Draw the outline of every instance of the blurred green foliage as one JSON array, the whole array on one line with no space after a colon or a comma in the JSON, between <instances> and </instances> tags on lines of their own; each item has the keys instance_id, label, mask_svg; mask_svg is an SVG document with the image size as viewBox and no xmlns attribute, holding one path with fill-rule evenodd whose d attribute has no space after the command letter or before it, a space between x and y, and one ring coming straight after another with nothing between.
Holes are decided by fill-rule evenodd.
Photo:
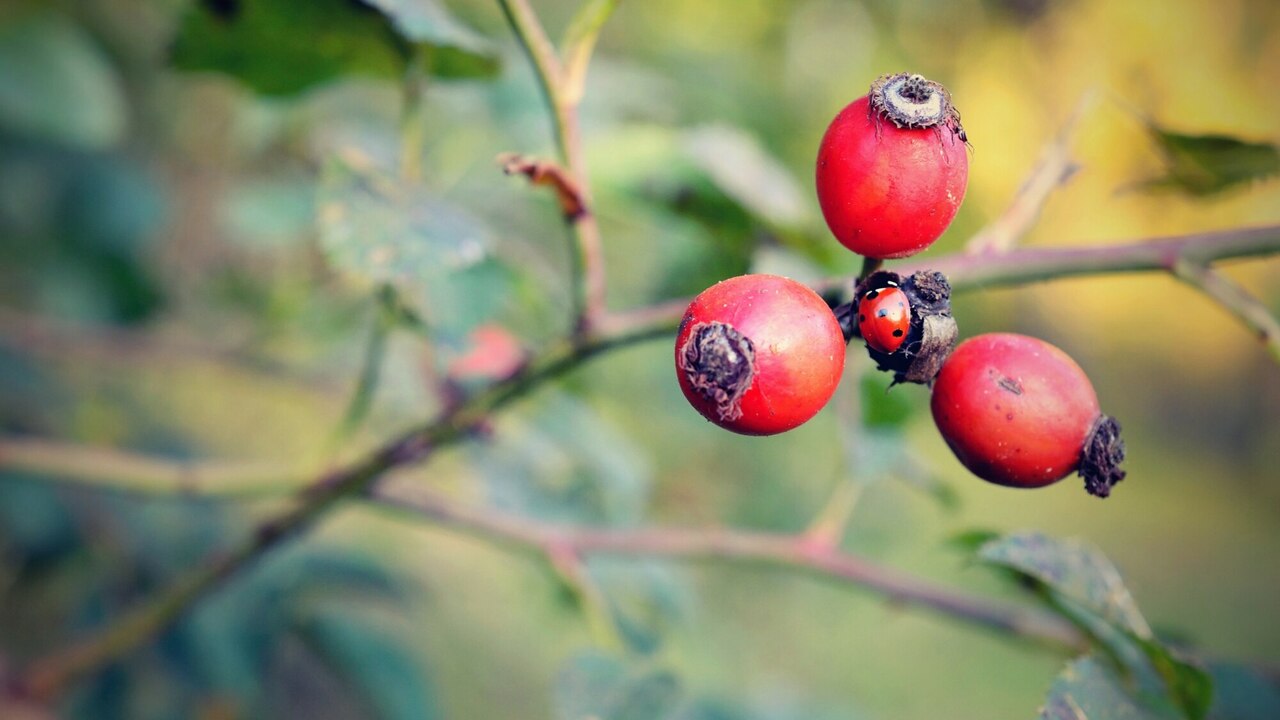
<instances>
[{"instance_id":1,"label":"blurred green foliage","mask_svg":"<svg viewBox=\"0 0 1280 720\"><path fill-rule=\"evenodd\" d=\"M808 525L837 486L857 499L845 548L980 593L1019 592L945 548L948 539L1034 579L1034 600L1070 610L1109 650L1062 668L1063 657L838 586L754 567L595 557L585 565L624 644L614 653L596 649L579 599L539 562L365 507L351 507L214 594L156 643L83 685L58 708L70 718L553 718L680 718L684 720L1032 717L1170 716L1260 720L1280 708L1275 686L1249 668L1280 662L1275 596L1280 586L1280 375L1241 327L1164 279L1120 276L958 297L962 334L1008 328L1042 335L1076 355L1129 435L1130 478L1102 505L1068 482L1031 494L987 486L966 475L934 433L921 391L887 385L855 351L833 407L799 430L770 440L726 436L687 410L671 375L669 345L654 342L595 361L493 420L491 432L411 473L459 500L547 521L628 527L647 523L796 532ZM543 100L496 4L487 0L75 0L17 0L0 5L0 433L119 447L173 459L246 458L322 466L429 416L449 401L437 381L477 325L499 323L530 348L562 334L569 306L564 230L553 200L496 170L499 152L555 153ZM585 87L582 127L616 309L684 296L748 269L809 278L856 271L859 261L829 240L809 186L813 153L828 119L882 73L913 68L951 87L974 145L968 199L936 253L960 250L968 234L999 213L1081 92L1100 86L1111 99L1086 117L1074 152L1084 168L1050 202L1028 244L1086 244L1280 220L1274 172L1280 77L1280 8L1265 0L1109 3L1105 0L637 0L622 3L604 28ZM119 497L6 470L0 476L0 654L11 667L100 626L203 558L229 548L271 504ZM1270 259L1228 272L1280 310L1280 266ZM1173 709L1133 705L1133 676L1178 691ZM533 2L557 38L579 11L575 0ZM1024 528L1091 539L1107 556L1035 535L1005 534ZM1165 644L1243 661L1208 664L1204 675ZM1139 607L1157 628L1176 628L1180 643L1129 622ZM421 106L405 108L405 86L422 89ZM1152 177L1162 193L1128 192Z\"/></svg>"}]
</instances>

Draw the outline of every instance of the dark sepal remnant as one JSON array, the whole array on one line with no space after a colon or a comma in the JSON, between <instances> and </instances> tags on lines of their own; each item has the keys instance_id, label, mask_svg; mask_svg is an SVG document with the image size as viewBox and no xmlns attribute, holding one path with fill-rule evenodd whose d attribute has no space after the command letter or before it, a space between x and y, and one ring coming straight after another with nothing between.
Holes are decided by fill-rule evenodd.
<instances>
[{"instance_id":1,"label":"dark sepal remnant","mask_svg":"<svg viewBox=\"0 0 1280 720\"><path fill-rule=\"evenodd\" d=\"M1111 416L1101 415L1095 423L1085 443L1079 473L1084 478L1086 492L1100 498L1109 497L1112 488L1126 477L1126 472L1119 467L1125 457L1125 448L1123 440L1119 437L1120 426L1117 420Z\"/></svg>"},{"instance_id":2,"label":"dark sepal remnant","mask_svg":"<svg viewBox=\"0 0 1280 720\"><path fill-rule=\"evenodd\" d=\"M742 416L740 400L751 386L755 372L755 353L752 341L728 324L715 321L694 326L679 353L681 367L691 387L706 399L715 403L720 420L735 420Z\"/></svg>"}]
</instances>

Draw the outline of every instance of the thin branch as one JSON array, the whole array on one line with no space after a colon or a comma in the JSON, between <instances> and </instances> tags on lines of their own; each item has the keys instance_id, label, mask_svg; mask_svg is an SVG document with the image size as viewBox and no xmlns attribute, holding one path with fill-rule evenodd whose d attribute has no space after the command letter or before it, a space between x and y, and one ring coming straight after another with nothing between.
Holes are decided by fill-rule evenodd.
<instances>
[{"instance_id":1,"label":"thin branch","mask_svg":"<svg viewBox=\"0 0 1280 720\"><path fill-rule=\"evenodd\" d=\"M462 400L431 422L397 437L362 459L321 476L296 494L292 507L260 524L252 536L232 552L212 558L136 609L129 612L83 642L39 660L27 670L23 685L30 694L49 698L72 681L124 655L163 631L200 599L286 539L299 534L341 500L365 492L388 470L423 460L436 449L459 441L491 413L595 356L644 340L669 336L687 304L671 302L662 306L610 317L606 328L545 350L516 375ZM1169 270L1179 261L1204 264L1214 260L1280 253L1280 225L1197 234L1114 246L1076 249L1024 249L997 256L954 256L934 260L927 265L948 273L955 288L1017 284L1066 276L1142 270ZM919 581L866 567L862 562L769 543L756 544L757 537L705 540L680 534L646 538L641 544L653 551L693 556L705 553L708 547L722 548L724 553L750 555L739 542L754 550L760 559L786 560L850 580L875 576L894 596L911 597ZM597 552L624 550L615 535L584 531L574 538ZM927 604L938 611L980 616L983 612L941 597ZM990 618L991 626L1003 626L1008 618Z\"/></svg>"},{"instance_id":2,"label":"thin branch","mask_svg":"<svg viewBox=\"0 0 1280 720\"><path fill-rule=\"evenodd\" d=\"M0 442L0 469L43 475L106 491L148 495L180 495L242 499L277 496L306 485L312 477L299 469L266 463L166 460L114 449L37 439L3 438Z\"/></svg>"},{"instance_id":3,"label":"thin branch","mask_svg":"<svg viewBox=\"0 0 1280 720\"><path fill-rule=\"evenodd\" d=\"M447 417L423 431L407 434L356 465L330 473L297 493L290 508L258 526L251 536L228 552L216 555L202 565L180 577L150 600L113 621L96 634L32 663L18 679L17 685L25 695L39 700L54 697L71 682L108 664L158 635L202 598L271 550L299 533L343 498L366 488L386 469L429 453L434 446L454 441L467 430L458 417Z\"/></svg>"},{"instance_id":4,"label":"thin branch","mask_svg":"<svg viewBox=\"0 0 1280 720\"><path fill-rule=\"evenodd\" d=\"M705 530L672 528L608 529L556 526L484 508L466 507L450 502L435 493L405 486L380 488L374 500L387 507L401 509L484 540L547 554L567 548L579 555L658 556L678 558L756 563L853 584L884 595L896 603L928 608L954 618L1060 647L1079 649L1086 642L1073 625L1055 616L1044 612L968 594L884 567L834 548L815 545L802 535L773 534L722 529Z\"/></svg>"},{"instance_id":5,"label":"thin branch","mask_svg":"<svg viewBox=\"0 0 1280 720\"><path fill-rule=\"evenodd\" d=\"M355 463L328 472L296 492L290 507L259 524L248 539L229 552L217 556L179 578L148 601L114 621L94 635L32 663L18 682L26 694L40 699L55 696L70 683L128 653L163 632L197 602L271 550L304 531L340 501L367 491L386 471L424 460L437 450L462 440L490 414L556 377L605 352L668 332L666 328L624 327L616 333L582 342L560 344L546 351L521 372L463 400L426 425L404 433Z\"/></svg>"},{"instance_id":6,"label":"thin branch","mask_svg":"<svg viewBox=\"0 0 1280 720\"><path fill-rule=\"evenodd\" d=\"M562 157L568 158L569 150L562 116L566 104L562 99L561 87L563 71L561 63L552 44L535 12L526 0L498 0L506 18L532 65L545 99L554 116L555 138Z\"/></svg>"},{"instance_id":7,"label":"thin branch","mask_svg":"<svg viewBox=\"0 0 1280 720\"><path fill-rule=\"evenodd\" d=\"M947 277L955 293L983 288L1006 287L1071 277L1136 272L1169 271L1179 259L1200 264L1280 254L1280 224L1147 239L1130 240L1097 247L1020 248L1005 253L979 256L958 253L932 258L916 258L893 269L904 276L925 269L942 271ZM627 311L610 313L600 325L600 330L611 331L617 327L677 322L689 305L691 298L681 298ZM833 277L815 283L814 288L820 292L839 290L850 282L844 277Z\"/></svg>"},{"instance_id":8,"label":"thin branch","mask_svg":"<svg viewBox=\"0 0 1280 720\"><path fill-rule=\"evenodd\" d=\"M947 273L955 291L1016 285L1071 276L1140 271L1171 271L1180 263L1193 268L1213 261L1280 254L1280 225L1197 234L1108 246L1084 248L1017 249L1003 255L978 257L951 255L913 264L900 272L929 267ZM263 495L271 491L266 488L289 489L302 483L279 478L290 473L266 467L267 472L221 463L186 462L176 463L136 457L115 451L85 449L44 442L45 452L15 451L15 441L0 442L0 468L13 467L107 487L124 492L172 492L230 494L254 494L250 486L260 484ZM668 337L687 307L689 299L678 299L625 312L611 313L602 320L593 336L582 342L576 353L553 349L549 354L573 365L593 355L642 340ZM1246 322L1260 333L1268 320L1264 308L1250 297L1253 305ZM819 288L832 288L848 281L844 278L834 278L819 284ZM72 338L58 344L64 354L76 351ZM146 340L131 346L131 351L146 354ZM109 461L106 452L119 458L120 462ZM5 329L0 322L0 341Z\"/></svg>"},{"instance_id":9,"label":"thin branch","mask_svg":"<svg viewBox=\"0 0 1280 720\"><path fill-rule=\"evenodd\" d=\"M1200 290L1221 305L1254 333L1263 344L1274 361L1280 364L1280 325L1267 307L1245 289L1227 277L1204 264L1179 259L1173 266L1171 270L1175 277Z\"/></svg>"},{"instance_id":10,"label":"thin branch","mask_svg":"<svg viewBox=\"0 0 1280 720\"><path fill-rule=\"evenodd\" d=\"M1010 204L1001 215L971 238L966 245L966 252L973 254L995 254L1007 252L1015 246L1020 238L1030 230L1053 192L1067 181L1078 169L1071 157L1071 144L1081 119L1094 104L1098 94L1096 90L1090 90L1081 97L1067 120L1054 138L1044 146L1036 163Z\"/></svg>"},{"instance_id":11,"label":"thin branch","mask_svg":"<svg viewBox=\"0 0 1280 720\"><path fill-rule=\"evenodd\" d=\"M602 244L597 220L593 211L578 119L578 96L566 93L563 66L535 13L526 0L499 0L507 20L530 60L552 115L554 136L564 165L577 187L583 211L571 217L567 216L573 240L571 251L571 280L574 304L574 334L581 339L593 332L606 311L606 279Z\"/></svg>"},{"instance_id":12,"label":"thin branch","mask_svg":"<svg viewBox=\"0 0 1280 720\"><path fill-rule=\"evenodd\" d=\"M1201 264L1224 260L1273 255L1280 252L1280 224L1199 233L1161 238L1137 240L1103 246L1066 248L1022 248L1004 254L979 256L956 254L935 258L916 259L895 271L904 274L927 268L943 272L956 290L1015 285L1076 276L1145 271L1169 271L1178 259ZM827 286L837 286L838 280L828 281Z\"/></svg>"}]
</instances>

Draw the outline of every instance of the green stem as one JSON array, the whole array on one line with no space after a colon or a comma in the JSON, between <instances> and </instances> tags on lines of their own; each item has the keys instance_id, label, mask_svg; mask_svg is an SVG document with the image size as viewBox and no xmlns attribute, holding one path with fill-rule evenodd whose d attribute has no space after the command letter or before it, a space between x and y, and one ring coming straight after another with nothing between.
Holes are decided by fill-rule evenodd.
<instances>
[{"instance_id":1,"label":"green stem","mask_svg":"<svg viewBox=\"0 0 1280 720\"><path fill-rule=\"evenodd\" d=\"M592 333L606 312L606 281L602 244L595 214L582 150L576 99L566 95L564 71L555 49L527 0L499 0L507 20L534 68L539 84L552 116L552 127L561 162L577 185L582 202L583 212L567 219L571 235L570 260L570 277L572 292L573 332L579 339Z\"/></svg>"},{"instance_id":2,"label":"green stem","mask_svg":"<svg viewBox=\"0 0 1280 720\"><path fill-rule=\"evenodd\" d=\"M1172 272L1177 278L1198 289L1216 301L1256 335L1274 361L1280 365L1280 324L1270 313L1268 308L1246 290L1227 277L1204 264L1179 259L1173 266Z\"/></svg>"},{"instance_id":3,"label":"green stem","mask_svg":"<svg viewBox=\"0 0 1280 720\"><path fill-rule=\"evenodd\" d=\"M529 3L525 0L498 0L508 22L533 66L541 90L553 116L553 132L561 158L566 164L571 154L569 124L566 120L566 105L561 94L562 67L554 47Z\"/></svg>"},{"instance_id":4,"label":"green stem","mask_svg":"<svg viewBox=\"0 0 1280 720\"><path fill-rule=\"evenodd\" d=\"M857 279L859 283L881 268L884 264L884 260L880 258L865 257L863 263L862 268Z\"/></svg>"},{"instance_id":5,"label":"green stem","mask_svg":"<svg viewBox=\"0 0 1280 720\"><path fill-rule=\"evenodd\" d=\"M375 315L367 342L358 380L341 421L330 439L329 448L330 452L337 450L341 443L350 438L365 420L373 406L373 401L381 376L381 371L388 342L393 331L398 323L395 308L397 302L396 293L391 285L382 285L376 293Z\"/></svg>"},{"instance_id":6,"label":"green stem","mask_svg":"<svg viewBox=\"0 0 1280 720\"><path fill-rule=\"evenodd\" d=\"M1078 276L1141 271L1170 271L1179 260L1200 264L1224 260L1272 255L1280 251L1280 224L1191 234L1164 238L1146 239L1094 247L1048 248L1021 248L1007 253L975 255L955 254L938 258L914 260L899 272L905 275L919 269L939 270L948 276L954 290L1011 285Z\"/></svg>"},{"instance_id":7,"label":"green stem","mask_svg":"<svg viewBox=\"0 0 1280 720\"><path fill-rule=\"evenodd\" d=\"M400 171L402 179L409 182L419 182L423 176L422 162L426 141L425 102L431 48L426 43L417 43L413 47L405 72L402 90Z\"/></svg>"}]
</instances>

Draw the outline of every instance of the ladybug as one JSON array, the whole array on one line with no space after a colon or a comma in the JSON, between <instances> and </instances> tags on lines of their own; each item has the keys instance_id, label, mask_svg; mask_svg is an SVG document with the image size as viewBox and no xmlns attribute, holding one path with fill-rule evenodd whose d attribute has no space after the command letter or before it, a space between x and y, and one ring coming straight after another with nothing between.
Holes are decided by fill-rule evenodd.
<instances>
[{"instance_id":1,"label":"ladybug","mask_svg":"<svg viewBox=\"0 0 1280 720\"><path fill-rule=\"evenodd\" d=\"M891 355L902 346L910 329L911 317L907 295L895 284L891 283L887 286L867 291L858 306L859 332L872 350Z\"/></svg>"}]
</instances>

